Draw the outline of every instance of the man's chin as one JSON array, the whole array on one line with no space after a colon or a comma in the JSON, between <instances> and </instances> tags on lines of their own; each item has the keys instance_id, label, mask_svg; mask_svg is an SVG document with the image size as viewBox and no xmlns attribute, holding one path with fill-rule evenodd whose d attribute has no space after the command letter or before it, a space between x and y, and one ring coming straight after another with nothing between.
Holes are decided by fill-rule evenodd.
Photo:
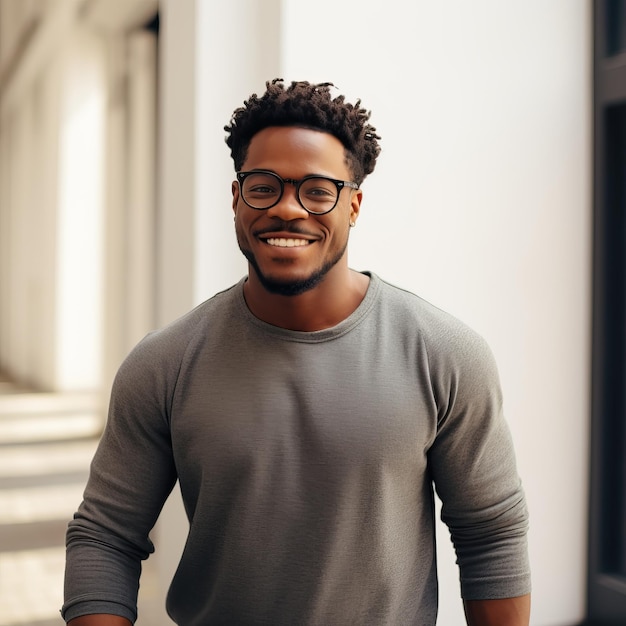
<instances>
[{"instance_id":1,"label":"man's chin","mask_svg":"<svg viewBox=\"0 0 626 626\"><path fill-rule=\"evenodd\" d=\"M259 280L262 285L268 292L276 295L289 296L298 296L316 287L322 280L324 275L320 272L314 274L304 279L278 279L264 275L257 270L256 273Z\"/></svg>"},{"instance_id":2,"label":"man's chin","mask_svg":"<svg viewBox=\"0 0 626 626\"><path fill-rule=\"evenodd\" d=\"M300 278L280 278L271 276L263 273L253 254L240 246L240 248L264 289L270 293L285 296L297 296L313 289L320 284L328 273L340 260L345 252L346 246L333 258L326 262L323 266L306 277Z\"/></svg>"}]
</instances>

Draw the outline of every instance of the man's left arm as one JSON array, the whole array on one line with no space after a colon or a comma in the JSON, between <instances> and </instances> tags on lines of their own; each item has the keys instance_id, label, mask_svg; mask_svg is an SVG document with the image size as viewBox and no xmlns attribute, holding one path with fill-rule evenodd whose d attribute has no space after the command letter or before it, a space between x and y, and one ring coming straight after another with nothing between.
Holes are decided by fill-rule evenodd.
<instances>
[{"instance_id":1,"label":"man's left arm","mask_svg":"<svg viewBox=\"0 0 626 626\"><path fill-rule=\"evenodd\" d=\"M495 600L468 600L464 602L465 613L468 626L528 626L530 619L530 594L519 597Z\"/></svg>"},{"instance_id":2,"label":"man's left arm","mask_svg":"<svg viewBox=\"0 0 626 626\"><path fill-rule=\"evenodd\" d=\"M457 554L462 594L469 626L527 626L529 622L530 592L530 576L527 546L528 514L523 490L517 470L511 435L503 415L502 398L497 370L493 356L484 340L471 332L451 334L450 346L439 345L439 356L432 359L431 378L438 403L438 425L436 438L429 451L429 465L435 486L442 503L442 519L448 526Z\"/></svg>"}]
</instances>

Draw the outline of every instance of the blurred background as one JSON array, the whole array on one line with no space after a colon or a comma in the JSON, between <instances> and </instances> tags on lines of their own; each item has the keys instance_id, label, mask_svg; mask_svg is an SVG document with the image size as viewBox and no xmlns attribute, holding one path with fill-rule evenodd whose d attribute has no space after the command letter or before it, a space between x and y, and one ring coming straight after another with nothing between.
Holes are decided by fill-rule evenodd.
<instances>
[{"instance_id":1,"label":"blurred background","mask_svg":"<svg viewBox=\"0 0 626 626\"><path fill-rule=\"evenodd\" d=\"M0 626L61 624L64 531L81 498L91 456L104 423L111 381L123 357L147 331L161 326L240 278L247 269L235 243L230 200L233 171L222 131L233 110L274 77L332 83L350 99L361 98L381 136L383 149L376 172L365 182L361 217L351 236L350 263L415 292L470 324L489 341L499 365L508 416L531 512L530 548L533 571L533 626L626 623L626 0L451 0L443 4L420 0L43 0L0 0ZM180 498L174 493L153 532L158 551L146 563L140 594L139 626L168 625L163 599L186 533ZM439 527L440 625L463 624L457 572L445 527Z\"/></svg>"}]
</instances>

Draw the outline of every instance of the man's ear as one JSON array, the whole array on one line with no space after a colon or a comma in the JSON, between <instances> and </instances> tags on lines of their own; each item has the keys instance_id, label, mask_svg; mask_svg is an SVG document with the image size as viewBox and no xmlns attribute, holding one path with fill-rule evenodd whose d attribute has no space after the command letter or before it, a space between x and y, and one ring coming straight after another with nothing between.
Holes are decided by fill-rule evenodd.
<instances>
[{"instance_id":1,"label":"man's ear","mask_svg":"<svg viewBox=\"0 0 626 626\"><path fill-rule=\"evenodd\" d=\"M356 224L356 222L360 212L360 207L363 195L361 188L357 190L352 192L351 202L350 209L350 223Z\"/></svg>"},{"instance_id":2,"label":"man's ear","mask_svg":"<svg viewBox=\"0 0 626 626\"><path fill-rule=\"evenodd\" d=\"M238 201L239 201L239 185L237 181L233 181L231 187L231 192L233 197L232 204L233 211L236 213Z\"/></svg>"}]
</instances>

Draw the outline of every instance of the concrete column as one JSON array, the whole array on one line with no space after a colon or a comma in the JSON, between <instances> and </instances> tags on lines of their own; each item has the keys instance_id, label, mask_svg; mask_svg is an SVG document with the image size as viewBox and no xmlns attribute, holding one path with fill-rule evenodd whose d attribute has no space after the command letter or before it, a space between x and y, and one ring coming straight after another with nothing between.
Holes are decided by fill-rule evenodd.
<instances>
[{"instance_id":1,"label":"concrete column","mask_svg":"<svg viewBox=\"0 0 626 626\"><path fill-rule=\"evenodd\" d=\"M59 147L59 179L57 225L57 265L56 322L55 327L57 347L56 388L61 390L80 389L98 389L101 383L102 339L102 308L103 202L105 98L106 90L103 52L98 42L87 34L77 31L65 55L64 85L61 103Z\"/></svg>"},{"instance_id":2,"label":"concrete column","mask_svg":"<svg viewBox=\"0 0 626 626\"><path fill-rule=\"evenodd\" d=\"M157 41L153 33L139 29L130 34L120 31L110 33L107 38L108 94L106 144L105 241L106 239L104 320L105 332L103 388L107 397L115 373L121 362L136 343L149 331L155 328L156 307L155 294L156 256L155 250L157 213L156 205L157 61Z\"/></svg>"},{"instance_id":3,"label":"concrete column","mask_svg":"<svg viewBox=\"0 0 626 626\"><path fill-rule=\"evenodd\" d=\"M155 325L155 236L157 215L155 185L157 110L157 43L154 34L146 31L139 31L129 37L128 105L129 109L129 120L127 140L128 157L127 202L128 228L126 232L128 265L127 288L126 296L128 312L127 325L127 342L134 345Z\"/></svg>"},{"instance_id":4,"label":"concrete column","mask_svg":"<svg viewBox=\"0 0 626 626\"><path fill-rule=\"evenodd\" d=\"M3 185L9 185L0 209L7 247L1 258L4 285L0 325L0 364L22 383L53 390L93 388L99 385L101 333L100 324L101 172L103 82L101 78L101 54L96 40L84 31L76 20L76 0L45 4L44 17L29 34L14 42L3 60L4 80L0 94L1 138L4 157ZM13 15L22 24L33 24L33 11L44 7L41 3L25 2L22 13Z\"/></svg>"}]
</instances>

